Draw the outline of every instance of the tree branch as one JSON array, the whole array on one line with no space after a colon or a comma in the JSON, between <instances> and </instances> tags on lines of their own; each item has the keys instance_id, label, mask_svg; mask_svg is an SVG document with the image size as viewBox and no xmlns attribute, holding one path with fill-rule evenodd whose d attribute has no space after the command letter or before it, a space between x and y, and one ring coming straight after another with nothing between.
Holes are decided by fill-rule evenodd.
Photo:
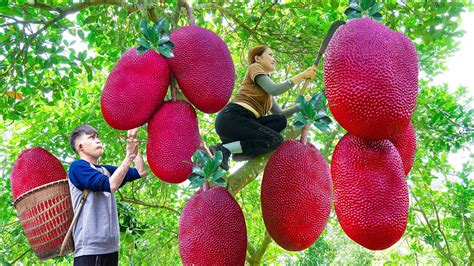
<instances>
[{"instance_id":1,"label":"tree branch","mask_svg":"<svg viewBox=\"0 0 474 266\"><path fill-rule=\"evenodd\" d=\"M437 238L436 237L435 232L429 221L429 219L426 214L422 206L417 197L413 194L412 195L419 207L419 209L423 217L431 235L435 244L436 249L449 261L454 265L458 265L456 261L452 258L451 254L446 253L446 252L441 246Z\"/></svg>"},{"instance_id":2,"label":"tree branch","mask_svg":"<svg viewBox=\"0 0 474 266\"><path fill-rule=\"evenodd\" d=\"M268 232L266 230L265 232L265 236L263 241L254 258L254 263L255 261L256 265L260 265L261 263L262 258L268 247L272 241L272 239Z\"/></svg>"},{"instance_id":3,"label":"tree branch","mask_svg":"<svg viewBox=\"0 0 474 266\"><path fill-rule=\"evenodd\" d=\"M263 11L253 30L256 31L257 31L258 27L266 13L278 3L277 1L276 1L271 4L273 5L271 5Z\"/></svg>"},{"instance_id":4,"label":"tree branch","mask_svg":"<svg viewBox=\"0 0 474 266\"><path fill-rule=\"evenodd\" d=\"M33 250L30 248L23 253L17 258L9 264L13 265L25 255L29 252Z\"/></svg>"},{"instance_id":5,"label":"tree branch","mask_svg":"<svg viewBox=\"0 0 474 266\"><path fill-rule=\"evenodd\" d=\"M26 3L24 6L57 12L61 14L67 13L68 14L74 13L90 7L100 6L107 5L113 5L121 7L125 9L130 12L134 12L137 11L137 7L133 5L129 4L125 1L117 0L95 0L97 1L91 0L93 1L87 1L80 3L75 3L63 8L55 7L35 1L34 3Z\"/></svg>"},{"instance_id":6,"label":"tree branch","mask_svg":"<svg viewBox=\"0 0 474 266\"><path fill-rule=\"evenodd\" d=\"M263 240L258 250L256 249L248 243L248 251L250 255L249 257L248 255L246 259L250 266L257 265L261 265L261 261L263 256L272 240L271 236L267 233L269 232L265 230L265 235Z\"/></svg>"},{"instance_id":7,"label":"tree branch","mask_svg":"<svg viewBox=\"0 0 474 266\"><path fill-rule=\"evenodd\" d=\"M170 211L174 213L178 216L180 216L180 213L174 209L166 206L160 205L156 205L144 202L140 200L131 198L128 198L121 196L121 200L125 202L127 202L144 206L154 208L160 209L164 209Z\"/></svg>"},{"instance_id":8,"label":"tree branch","mask_svg":"<svg viewBox=\"0 0 474 266\"><path fill-rule=\"evenodd\" d=\"M261 42L260 36L258 35L256 31L253 30L249 27L243 22L237 18L237 17L234 13L223 7L213 3L207 3L205 4L201 4L194 6L194 10L215 9L221 12L222 15L231 17L233 21L252 36L259 42Z\"/></svg>"},{"instance_id":9,"label":"tree branch","mask_svg":"<svg viewBox=\"0 0 474 266\"><path fill-rule=\"evenodd\" d=\"M436 206L432 200L430 198L430 201L434 210L436 219L437 221L437 228L444 240L445 241L447 250L449 254L451 254L451 250L449 245L448 240L441 227L441 223L439 217L438 211Z\"/></svg>"},{"instance_id":10,"label":"tree branch","mask_svg":"<svg viewBox=\"0 0 474 266\"><path fill-rule=\"evenodd\" d=\"M178 8L183 7L184 7L187 13L187 15L189 19L190 23L190 25L195 25L195 19L193 15L193 11L189 4L184 0L178 0Z\"/></svg>"},{"instance_id":11,"label":"tree branch","mask_svg":"<svg viewBox=\"0 0 474 266\"><path fill-rule=\"evenodd\" d=\"M329 138L326 142L324 146L324 148L321 152L326 158L329 154L329 150L332 146L332 144L337 135L338 131L339 127L340 128L339 124L338 127L334 130L331 133Z\"/></svg>"},{"instance_id":12,"label":"tree branch","mask_svg":"<svg viewBox=\"0 0 474 266\"><path fill-rule=\"evenodd\" d=\"M248 255L246 257L246 262L247 260L250 264L250 262L254 260L253 259L256 253L256 251L255 247L251 244L250 240L248 240L247 245L247 251Z\"/></svg>"}]
</instances>

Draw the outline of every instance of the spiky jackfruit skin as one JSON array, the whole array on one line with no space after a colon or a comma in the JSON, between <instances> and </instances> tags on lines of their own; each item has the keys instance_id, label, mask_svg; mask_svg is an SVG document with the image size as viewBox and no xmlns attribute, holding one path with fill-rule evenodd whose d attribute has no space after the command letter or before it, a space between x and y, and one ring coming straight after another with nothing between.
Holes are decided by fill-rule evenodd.
<instances>
[{"instance_id":1,"label":"spiky jackfruit skin","mask_svg":"<svg viewBox=\"0 0 474 266\"><path fill-rule=\"evenodd\" d=\"M152 171L157 177L166 182L171 183L180 183L186 180L188 176L192 171L192 166L191 157L198 148L200 141L200 137L196 113L193 107L185 101L179 100L174 102L173 101L167 102L159 109L151 119L148 126L147 160Z\"/></svg>"},{"instance_id":2,"label":"spiky jackfruit skin","mask_svg":"<svg viewBox=\"0 0 474 266\"><path fill-rule=\"evenodd\" d=\"M340 224L345 233L353 240L359 244L371 250L383 250L395 244L402 236L406 228L409 208L408 190L401 158L395 146L389 140L374 141L364 140L347 133L337 144L332 157L331 168L331 174L334 192L334 206Z\"/></svg>"},{"instance_id":3,"label":"spiky jackfruit skin","mask_svg":"<svg viewBox=\"0 0 474 266\"><path fill-rule=\"evenodd\" d=\"M365 139L388 139L399 134L409 123L415 109L418 90L418 62L416 50L412 42L403 34L393 31L382 24L368 18L353 19L336 31L327 48L324 69L324 75L325 91L330 109L335 118L349 133Z\"/></svg>"},{"instance_id":4,"label":"spiky jackfruit skin","mask_svg":"<svg viewBox=\"0 0 474 266\"><path fill-rule=\"evenodd\" d=\"M136 53L137 47L133 47L126 52L120 59L108 77L102 93L100 103L103 116L106 122L112 127L119 130L126 130L135 128L145 124L160 107L163 103L170 80L170 71L167 63L162 56L150 49L146 53L139 55Z\"/></svg>"},{"instance_id":5,"label":"spiky jackfruit skin","mask_svg":"<svg viewBox=\"0 0 474 266\"><path fill-rule=\"evenodd\" d=\"M412 123L410 122L408 126L398 135L389 140L395 145L395 146L399 152L402 160L405 173L407 176L413 165L416 152L416 132Z\"/></svg>"},{"instance_id":6,"label":"spiky jackfruit skin","mask_svg":"<svg viewBox=\"0 0 474 266\"><path fill-rule=\"evenodd\" d=\"M235 79L235 73L233 61L227 46L221 38L213 32L198 26L185 26L171 33L171 40L175 45L173 58L167 58L170 67L183 93L190 102L197 108L203 112L208 113L215 113L222 109L228 102L232 93Z\"/></svg>"},{"instance_id":7,"label":"spiky jackfruit skin","mask_svg":"<svg viewBox=\"0 0 474 266\"><path fill-rule=\"evenodd\" d=\"M201 190L191 197L184 207L180 218L179 227L179 252L183 265L245 265L247 242L246 226L244 216L240 207L233 197L226 189L219 187L215 187L205 191Z\"/></svg>"},{"instance_id":8,"label":"spiky jackfruit skin","mask_svg":"<svg viewBox=\"0 0 474 266\"><path fill-rule=\"evenodd\" d=\"M39 147L23 150L13 165L11 173L11 178L10 180L13 197L15 200L23 194L30 191L35 188L55 181L66 179L67 174L61 163L56 157L46 150Z\"/></svg>"},{"instance_id":9,"label":"spiky jackfruit skin","mask_svg":"<svg viewBox=\"0 0 474 266\"><path fill-rule=\"evenodd\" d=\"M307 248L315 242L325 227L330 214L332 199L332 186L329 167L323 155L310 143L304 144L294 140L287 140L273 153L265 168L261 190L262 213L265 225L271 237L284 249L292 251L299 251Z\"/></svg>"}]
</instances>

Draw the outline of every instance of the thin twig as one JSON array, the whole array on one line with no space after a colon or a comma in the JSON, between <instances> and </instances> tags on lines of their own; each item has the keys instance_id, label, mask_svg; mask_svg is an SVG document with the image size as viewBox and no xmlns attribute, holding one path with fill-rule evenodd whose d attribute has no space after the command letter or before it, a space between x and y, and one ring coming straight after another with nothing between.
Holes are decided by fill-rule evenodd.
<instances>
[{"instance_id":1,"label":"thin twig","mask_svg":"<svg viewBox=\"0 0 474 266\"><path fill-rule=\"evenodd\" d=\"M25 255L29 252L33 250L30 248L23 253L17 258L9 264L13 265Z\"/></svg>"},{"instance_id":2,"label":"thin twig","mask_svg":"<svg viewBox=\"0 0 474 266\"><path fill-rule=\"evenodd\" d=\"M180 216L180 213L174 209L166 206L160 205L156 205L144 202L140 200L136 199L128 198L124 197L120 199L122 200L122 201L140 205L148 207L160 209L164 209L172 212L179 216Z\"/></svg>"}]
</instances>

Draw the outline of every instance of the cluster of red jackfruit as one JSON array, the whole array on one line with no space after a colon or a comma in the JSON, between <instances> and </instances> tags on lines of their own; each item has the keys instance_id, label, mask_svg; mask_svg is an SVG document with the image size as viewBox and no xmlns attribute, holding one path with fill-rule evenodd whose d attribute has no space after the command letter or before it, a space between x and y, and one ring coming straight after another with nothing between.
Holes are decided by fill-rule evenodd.
<instances>
[{"instance_id":1,"label":"cluster of red jackfruit","mask_svg":"<svg viewBox=\"0 0 474 266\"><path fill-rule=\"evenodd\" d=\"M335 211L342 228L349 237L364 247L374 250L386 249L398 241L406 229L409 204L407 184L405 178L412 166L416 148L416 134L410 121L415 109L418 83L418 61L415 47L405 35L391 30L369 18L350 20L336 31L327 49L324 71L326 95L330 109L336 119L348 132L338 143L333 154L330 173L328 164L318 150L310 143L287 140L275 152L267 163L263 178L261 192L262 213L267 230L272 237L281 247L292 251L303 250L315 242L326 225L331 209L333 186Z\"/></svg>"},{"instance_id":2,"label":"cluster of red jackfruit","mask_svg":"<svg viewBox=\"0 0 474 266\"><path fill-rule=\"evenodd\" d=\"M111 127L121 130L131 129L148 123L148 134L147 157L151 169L161 180L171 183L180 183L186 180L192 170L191 157L199 146L200 140L197 117L193 106L206 113L213 113L218 111L226 105L232 93L234 82L234 65L226 44L214 33L210 31L197 26L185 26L171 33L171 41L175 44L173 58L166 58L151 49L143 54L137 54L137 47L132 48L123 55L109 75L101 97L101 109L105 120ZM189 101L179 100L164 101L172 76L176 79L182 92Z\"/></svg>"},{"instance_id":3,"label":"cluster of red jackfruit","mask_svg":"<svg viewBox=\"0 0 474 266\"><path fill-rule=\"evenodd\" d=\"M391 30L380 23L368 18L352 20L338 30L329 44L324 67L324 79L329 107L335 118L348 132L337 144L332 156L331 171L334 188L334 205L339 222L345 233L352 239L368 249L381 250L390 247L400 239L406 229L409 206L408 186L405 178L413 164L416 147L416 136L411 120L415 109L418 90L418 63L416 50L412 42L405 35Z\"/></svg>"},{"instance_id":4,"label":"cluster of red jackfruit","mask_svg":"<svg viewBox=\"0 0 474 266\"><path fill-rule=\"evenodd\" d=\"M148 122L147 160L153 173L162 180L169 183L182 183L192 172L191 158L200 145L201 138L198 126L198 121L194 107L205 113L214 113L222 109L227 103L232 93L235 78L233 61L226 44L215 33L200 27L193 25L180 28L172 33L170 37L174 45L174 58L164 58L152 49L141 55L137 54L137 48L132 48L124 54L108 77L101 99L101 107L104 118L109 125L120 130L132 129ZM226 265L244 265L247 243L245 220L241 208L227 190L217 187L199 190L184 206L179 225L179 250L183 265L221 264ZM174 77L187 100L176 100L164 101L171 77Z\"/></svg>"}]
</instances>

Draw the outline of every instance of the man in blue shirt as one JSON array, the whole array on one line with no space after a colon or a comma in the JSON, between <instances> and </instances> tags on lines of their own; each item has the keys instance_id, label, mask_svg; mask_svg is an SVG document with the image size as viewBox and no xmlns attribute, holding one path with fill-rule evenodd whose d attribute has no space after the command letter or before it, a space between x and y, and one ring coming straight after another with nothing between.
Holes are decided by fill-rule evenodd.
<instances>
[{"instance_id":1,"label":"man in blue shirt","mask_svg":"<svg viewBox=\"0 0 474 266\"><path fill-rule=\"evenodd\" d=\"M73 229L73 237L75 246L74 259L74 265L118 265L119 235L118 215L114 192L127 182L130 182L147 175L145 164L138 151L138 142L136 138L138 129L129 130L128 135L125 158L118 167L109 165L101 165L97 162L103 153L103 146L95 129L89 125L85 124L74 129L69 138L72 149L79 155L80 159L73 162L69 169L69 185L75 214L78 209L80 200L85 189L90 190L76 224ZM133 161L136 168L129 167Z\"/></svg>"}]
</instances>

